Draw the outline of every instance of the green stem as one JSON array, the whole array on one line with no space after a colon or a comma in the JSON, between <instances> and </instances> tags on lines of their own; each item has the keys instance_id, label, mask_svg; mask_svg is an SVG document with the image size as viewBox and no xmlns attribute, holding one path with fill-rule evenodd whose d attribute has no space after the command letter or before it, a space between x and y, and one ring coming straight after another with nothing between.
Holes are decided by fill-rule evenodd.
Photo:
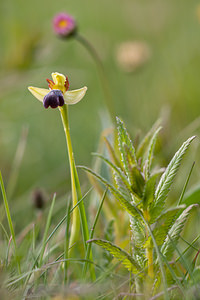
<instances>
[{"instance_id":1,"label":"green stem","mask_svg":"<svg viewBox=\"0 0 200 300\"><path fill-rule=\"evenodd\" d=\"M146 255L148 263L148 275L150 279L153 279L154 277L153 262L153 247L147 247L146 250Z\"/></svg>"},{"instance_id":2,"label":"green stem","mask_svg":"<svg viewBox=\"0 0 200 300\"><path fill-rule=\"evenodd\" d=\"M153 279L154 275L153 264L153 247L152 245L148 245L146 248L146 256L148 264L148 275L150 279ZM143 213L145 221L148 222L149 220L149 212L146 210L144 210ZM146 225L146 238L148 238L148 229Z\"/></svg>"},{"instance_id":3,"label":"green stem","mask_svg":"<svg viewBox=\"0 0 200 300\"><path fill-rule=\"evenodd\" d=\"M66 137L68 152L70 168L71 176L72 198L73 205L74 207L77 203L82 197L81 189L77 171L76 168L75 163L72 146L69 126L68 111L68 107L69 106L65 105L61 107L59 107L59 108L61 115L63 125ZM89 238L89 233L87 221L84 204L82 200L77 207L79 207L80 219L79 220L79 216L77 208L73 210L72 221L72 226L70 238L69 247L71 247L77 240L79 234L80 224L80 220L81 218L81 225L83 237L85 254L87 250L87 246L86 242ZM94 267L92 264L90 267L91 276L93 280L97 277L95 277ZM92 253L90 253L90 260L92 260Z\"/></svg>"},{"instance_id":4,"label":"green stem","mask_svg":"<svg viewBox=\"0 0 200 300\"><path fill-rule=\"evenodd\" d=\"M77 205L78 199L76 189L75 181L75 177L74 158L71 140L69 126L68 113L68 109L67 105L63 105L65 106L59 107L59 109L61 114L62 120L63 125L66 137L68 152L69 161L71 177L72 200L73 206ZM78 209L73 210L72 219L72 225L70 238L69 247L70 249L77 240L79 235L80 223ZM80 205L79 208L80 210Z\"/></svg>"},{"instance_id":5,"label":"green stem","mask_svg":"<svg viewBox=\"0 0 200 300\"><path fill-rule=\"evenodd\" d=\"M77 33L75 36L76 40L82 44L93 58L97 66L97 68L102 86L103 91L105 99L105 103L107 107L110 117L113 122L115 122L115 112L113 98L110 89L108 81L104 67L100 58L97 52L90 42L84 37L81 35Z\"/></svg>"}]
</instances>

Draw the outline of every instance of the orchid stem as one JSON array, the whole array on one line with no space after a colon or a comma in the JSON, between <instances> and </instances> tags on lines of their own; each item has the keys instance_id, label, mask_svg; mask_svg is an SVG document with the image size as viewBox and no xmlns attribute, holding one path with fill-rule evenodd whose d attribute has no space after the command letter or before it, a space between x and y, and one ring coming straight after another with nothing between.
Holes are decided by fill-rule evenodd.
<instances>
[{"instance_id":1,"label":"orchid stem","mask_svg":"<svg viewBox=\"0 0 200 300\"><path fill-rule=\"evenodd\" d=\"M115 122L115 112L113 98L110 89L108 81L104 67L100 58L97 52L90 42L83 36L77 33L75 36L76 40L82 44L90 54L94 60L97 66L98 71L102 87L105 99L105 103L107 107L110 117L113 122Z\"/></svg>"},{"instance_id":2,"label":"orchid stem","mask_svg":"<svg viewBox=\"0 0 200 300\"><path fill-rule=\"evenodd\" d=\"M78 175L75 164L74 156L73 152L71 139L69 125L68 111L68 107L67 105L63 105L63 106L59 108L61 115L63 125L66 137L68 152L71 176L72 199L73 208L82 197L82 195ZM73 244L77 241L79 234L80 225L80 221L81 219L81 224L84 244L85 254L87 250L87 246L86 242L89 238L89 233L87 221L84 204L82 200L78 205L79 209L79 214L78 212L78 208L74 209L72 216L72 226L69 244L69 248L73 246ZM95 277L96 279L93 265L91 263L90 267L91 277L94 281ZM92 260L92 254L90 254L90 260ZM80 217L79 219L79 215L80 213Z\"/></svg>"}]
</instances>

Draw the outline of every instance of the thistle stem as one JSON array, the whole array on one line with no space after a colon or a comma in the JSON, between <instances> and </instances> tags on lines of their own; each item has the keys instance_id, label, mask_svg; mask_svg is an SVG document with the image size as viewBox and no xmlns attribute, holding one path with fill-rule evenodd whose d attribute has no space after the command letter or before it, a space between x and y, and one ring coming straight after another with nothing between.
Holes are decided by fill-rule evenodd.
<instances>
[{"instance_id":1,"label":"thistle stem","mask_svg":"<svg viewBox=\"0 0 200 300\"><path fill-rule=\"evenodd\" d=\"M68 113L68 107L67 105L63 105L63 106L59 108L61 115L63 125L66 137L68 152L69 162L70 166L71 180L72 196L72 200L73 208L77 203L82 197L81 189L77 171L76 169L72 145L70 133ZM78 209L76 207L73 211L72 220L72 226L69 244L69 248L76 242L79 235L80 224L80 220L81 220L81 224L84 246L85 252L85 254L87 250L87 246L86 242L89 238L89 233L87 221L84 204L82 200L78 205L79 209L79 213L78 214ZM96 279L93 265L90 266L91 277L94 281L95 277ZM90 253L90 260L92 260L92 253ZM80 213L80 217L79 219L79 215Z\"/></svg>"},{"instance_id":2,"label":"thistle stem","mask_svg":"<svg viewBox=\"0 0 200 300\"><path fill-rule=\"evenodd\" d=\"M110 89L108 81L104 67L100 58L97 52L91 43L83 36L77 33L75 36L76 40L82 44L86 49L94 60L96 64L100 79L104 95L105 101L110 117L113 122L115 122L115 112L113 98Z\"/></svg>"},{"instance_id":3,"label":"thistle stem","mask_svg":"<svg viewBox=\"0 0 200 300\"><path fill-rule=\"evenodd\" d=\"M153 262L153 248L151 244L146 247L146 255L148 263L148 275L150 279L153 279L154 275ZM149 220L149 214L148 210L144 210L143 212L144 218L148 223ZM148 228L146 228L146 236L148 239Z\"/></svg>"},{"instance_id":4,"label":"thistle stem","mask_svg":"<svg viewBox=\"0 0 200 300\"><path fill-rule=\"evenodd\" d=\"M153 264L153 248L151 247L147 247L146 250L146 255L148 263L148 274L149 278L153 279L154 275Z\"/></svg>"}]
</instances>

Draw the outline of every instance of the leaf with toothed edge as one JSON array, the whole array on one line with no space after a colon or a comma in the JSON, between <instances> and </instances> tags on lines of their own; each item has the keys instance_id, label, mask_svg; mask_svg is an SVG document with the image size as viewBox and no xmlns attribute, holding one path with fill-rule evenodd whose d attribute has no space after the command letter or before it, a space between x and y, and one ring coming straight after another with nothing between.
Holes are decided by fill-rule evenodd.
<instances>
[{"instance_id":1,"label":"leaf with toothed edge","mask_svg":"<svg viewBox=\"0 0 200 300\"><path fill-rule=\"evenodd\" d=\"M176 246L180 236L180 232L181 233L186 222L190 212L192 208L197 207L199 206L195 204L193 204L186 208L176 220L172 227L171 228L168 233L168 235L164 243L161 248L161 252L168 260L171 259Z\"/></svg>"},{"instance_id":2,"label":"leaf with toothed edge","mask_svg":"<svg viewBox=\"0 0 200 300\"><path fill-rule=\"evenodd\" d=\"M154 201L150 210L150 215L151 219L150 222L153 223L160 214L162 211L171 186L174 180L176 174L178 170L182 159L187 150L193 140L194 140L195 136L191 136L186 142L184 142L180 148L175 154L165 171L161 177L161 178L155 192L155 201Z\"/></svg>"},{"instance_id":3,"label":"leaf with toothed edge","mask_svg":"<svg viewBox=\"0 0 200 300\"><path fill-rule=\"evenodd\" d=\"M127 159L127 154L125 148L126 147L128 147L133 161L132 165L133 164L137 164L137 162L135 154L135 150L132 142L129 136L126 128L123 122L120 118L116 117L118 134L118 139L119 149L121 154L121 158L127 177L129 174L129 168L128 166L129 162Z\"/></svg>"},{"instance_id":4,"label":"leaf with toothed edge","mask_svg":"<svg viewBox=\"0 0 200 300\"><path fill-rule=\"evenodd\" d=\"M139 265L132 257L132 256L125 251L119 247L108 241L100 239L93 239L86 242L89 243L94 243L100 246L104 249L106 250L122 263L128 270L135 274L136 273L139 271L141 271L141 267Z\"/></svg>"},{"instance_id":5,"label":"leaf with toothed edge","mask_svg":"<svg viewBox=\"0 0 200 300\"><path fill-rule=\"evenodd\" d=\"M80 168L88 172L94 176L105 185L108 187L108 188L116 198L124 209L131 215L133 216L137 216L140 220L142 214L140 210L132 204L125 198L123 196L116 188L105 179L90 169L86 167L82 166L77 166ZM131 200L130 198L129 200Z\"/></svg>"},{"instance_id":6,"label":"leaf with toothed edge","mask_svg":"<svg viewBox=\"0 0 200 300\"><path fill-rule=\"evenodd\" d=\"M154 150L157 139L158 134L162 128L163 127L159 127L155 132L152 137L150 141L147 153L147 157L145 161L145 167L146 165L145 172L145 178L148 179L150 174L150 170L152 161L153 155Z\"/></svg>"}]
</instances>

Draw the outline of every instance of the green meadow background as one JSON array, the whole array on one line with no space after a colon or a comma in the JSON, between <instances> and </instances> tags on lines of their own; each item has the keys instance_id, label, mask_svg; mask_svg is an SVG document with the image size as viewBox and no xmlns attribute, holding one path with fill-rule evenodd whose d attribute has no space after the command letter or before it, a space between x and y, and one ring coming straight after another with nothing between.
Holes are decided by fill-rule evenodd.
<instances>
[{"instance_id":1,"label":"green meadow background","mask_svg":"<svg viewBox=\"0 0 200 300\"><path fill-rule=\"evenodd\" d=\"M75 39L61 40L54 35L52 28L52 19L58 12L67 12L76 18L80 33L88 39L96 49L104 64L114 102L115 113L124 120L133 137L139 133L144 134L160 116L164 121L162 150L167 163L173 154L190 135L199 134L200 121L199 117L200 107L200 16L198 16L200 1L188 0L88 0L48 1L0 0L0 166L6 186L9 190L11 210L26 222L31 212L31 196L34 189L41 188L49 195L56 191L60 196L69 191L66 185L70 181L65 139L58 110L45 109L27 90L28 85L47 88L46 78L51 78L51 72L59 72L69 76L71 90L87 85L88 91L83 100L78 104L70 107L70 120L73 145L77 164L92 166L91 152L97 151L99 140L102 130L110 126L102 90L95 63L85 49ZM116 48L125 41L142 41L148 44L151 54L149 61L135 72L127 73L121 70L116 60ZM199 181L199 140L192 148L187 170L187 174L193 160L197 161L190 183ZM22 133L28 131L25 149L20 166L16 166L15 156ZM186 173L182 173L181 184L185 181ZM86 181L81 171L82 184ZM21 161L19 149L17 161ZM23 139L20 145L23 147Z\"/></svg>"}]
</instances>

